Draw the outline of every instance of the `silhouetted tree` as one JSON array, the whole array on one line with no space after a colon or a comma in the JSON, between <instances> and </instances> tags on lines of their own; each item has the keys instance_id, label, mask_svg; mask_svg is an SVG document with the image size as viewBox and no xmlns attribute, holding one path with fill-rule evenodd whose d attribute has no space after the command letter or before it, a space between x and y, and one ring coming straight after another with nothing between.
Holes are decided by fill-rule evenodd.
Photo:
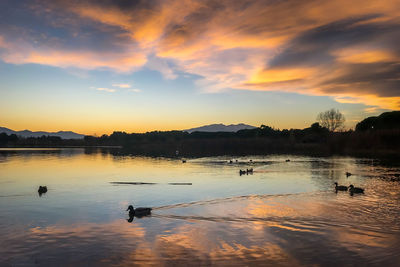
<instances>
[{"instance_id":1,"label":"silhouetted tree","mask_svg":"<svg viewBox=\"0 0 400 267\"><path fill-rule=\"evenodd\" d=\"M344 126L345 118L343 114L338 110L332 109L319 113L317 117L317 120L321 126L326 128L330 131L334 131L340 129Z\"/></svg>"}]
</instances>

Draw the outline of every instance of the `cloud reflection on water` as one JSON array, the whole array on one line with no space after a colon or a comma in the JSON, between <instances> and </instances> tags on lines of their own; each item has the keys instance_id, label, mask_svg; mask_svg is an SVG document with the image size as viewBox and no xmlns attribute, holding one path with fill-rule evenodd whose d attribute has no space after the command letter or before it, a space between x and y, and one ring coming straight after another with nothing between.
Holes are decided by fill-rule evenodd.
<instances>
[{"instance_id":1,"label":"cloud reflection on water","mask_svg":"<svg viewBox=\"0 0 400 267\"><path fill-rule=\"evenodd\" d=\"M396 168L373 165L368 161L361 162L352 158L325 158L291 157L291 163L284 163L286 156L253 157L252 168L266 170L250 176L240 177L236 171L245 164L228 164L225 158L202 158L182 164L177 160L114 156L110 154L73 154L65 158L55 154L44 154L14 155L7 157L1 164L0 180L2 196L0 204L0 234L7 245L0 247L0 263L7 265L31 264L44 265L117 265L270 265L277 266L342 265L395 265L399 259L400 230L399 217L400 185L377 177L396 172ZM145 204L154 207L152 216L127 222L126 207L131 204L138 206ZM366 194L352 197L346 192L334 193L333 188L333 179L343 183L352 182L366 188ZM153 186L139 185L113 186L109 182L116 179L129 181L139 179L161 183ZM45 197L39 198L34 187L36 183L49 185L49 191ZM167 185L172 180L193 182L192 186L179 187ZM344 174L349 169L354 175L347 179ZM31 185L34 194L21 194L30 190Z\"/></svg>"}]
</instances>

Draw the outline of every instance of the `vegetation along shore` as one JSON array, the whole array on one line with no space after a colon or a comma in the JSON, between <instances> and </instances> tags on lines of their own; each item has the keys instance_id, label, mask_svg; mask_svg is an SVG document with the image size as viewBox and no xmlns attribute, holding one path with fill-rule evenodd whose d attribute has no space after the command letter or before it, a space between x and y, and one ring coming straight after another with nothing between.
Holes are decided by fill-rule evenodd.
<instances>
[{"instance_id":1,"label":"vegetation along shore","mask_svg":"<svg viewBox=\"0 0 400 267\"><path fill-rule=\"evenodd\" d=\"M86 136L82 139L61 139L60 137L48 136L24 138L13 134L0 133L0 147L84 147L93 148L101 146L121 146L119 153L153 156L180 157L190 157L220 155L259 155L280 153L312 155L317 156L346 155L372 157L383 157L396 158L400 156L400 111L384 112L380 116L366 118L358 123L354 130L339 130L341 125L336 125L338 119L343 122L344 118L335 118L330 122L321 117L322 113L317 117L319 121L304 129L276 129L263 125L254 129L246 129L235 132L194 132L190 133L182 131L156 131L144 133L136 133L114 132L109 135L103 135L99 137ZM341 112L336 111L334 115Z\"/></svg>"}]
</instances>

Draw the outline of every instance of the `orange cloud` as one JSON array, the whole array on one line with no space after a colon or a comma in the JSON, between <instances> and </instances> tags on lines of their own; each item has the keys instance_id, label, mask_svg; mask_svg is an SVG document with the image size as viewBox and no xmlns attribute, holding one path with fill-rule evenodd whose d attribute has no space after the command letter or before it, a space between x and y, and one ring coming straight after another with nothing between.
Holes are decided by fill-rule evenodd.
<instances>
[{"instance_id":1,"label":"orange cloud","mask_svg":"<svg viewBox=\"0 0 400 267\"><path fill-rule=\"evenodd\" d=\"M85 69L96 69L100 68L105 69L112 69L119 72L130 72L145 64L147 60L144 54L131 52L129 54L113 52L103 53L99 53L88 51L73 51L52 49L46 50L38 50L28 45L23 48L23 53L19 47L15 47L8 43L4 43L3 47L8 51L1 56L2 60L8 63L19 64L23 64L30 63L47 65L65 68L68 67L75 67Z\"/></svg>"},{"instance_id":2,"label":"orange cloud","mask_svg":"<svg viewBox=\"0 0 400 267\"><path fill-rule=\"evenodd\" d=\"M388 62L396 60L400 60L397 55L389 51L374 49L365 49L358 47L354 47L356 48L343 49L336 52L334 54L338 61L342 61L348 63L367 63L384 62Z\"/></svg>"},{"instance_id":3,"label":"orange cloud","mask_svg":"<svg viewBox=\"0 0 400 267\"><path fill-rule=\"evenodd\" d=\"M344 94L340 96L334 97L335 100L340 103L349 103L353 104L360 103L368 105L374 106L376 106L369 109L370 110L374 110L378 108L386 109L391 110L395 110L399 109L400 105L400 97L384 97L373 95L360 95L349 93L351 94Z\"/></svg>"},{"instance_id":4,"label":"orange cloud","mask_svg":"<svg viewBox=\"0 0 400 267\"><path fill-rule=\"evenodd\" d=\"M359 104L364 104L379 107L385 109L394 110L400 108L400 97L395 96L385 97L364 89L371 87L368 83L350 84L322 85L326 80L335 78L344 73L340 71L333 71L329 73L330 70L305 68L288 68L286 69L269 69L258 72L248 81L237 88L247 88L252 90L279 91L283 91L306 94L331 96L336 101L340 103ZM351 59L354 60L358 59L358 54ZM384 54L374 54L375 58L382 55Z\"/></svg>"},{"instance_id":5,"label":"orange cloud","mask_svg":"<svg viewBox=\"0 0 400 267\"><path fill-rule=\"evenodd\" d=\"M77 43L91 34L78 30L89 25L105 35L109 34L110 46L106 50L86 49L69 47L56 37L57 46L45 45L45 41L32 45L26 40L24 50L7 44L7 37L0 38L0 46L6 50L0 56L7 63L21 64L28 63L44 64L59 67L76 67L86 69L108 69L120 72L132 72L144 66L159 71L168 79L176 79L178 71L190 73L202 78L195 83L206 92L217 92L232 88L246 90L288 91L302 94L327 95L340 100L347 96L367 104L371 104L386 108L399 108L395 91L396 83L383 78L384 68L387 76L394 75L396 67L379 65L379 80L365 82L365 77L359 81L344 82L352 73L350 64L399 63L399 50L392 44L399 40L400 6L396 1L355 0L350 3L344 0L326 1L274 1L270 3L260 0L246 2L216 1L177 0L133 3L127 3L124 7L112 2L58 0L45 5L53 7L44 10L40 5L33 10L39 15L57 12L68 18L58 20L59 15L50 22L51 26L64 27L72 26Z\"/></svg>"},{"instance_id":6,"label":"orange cloud","mask_svg":"<svg viewBox=\"0 0 400 267\"><path fill-rule=\"evenodd\" d=\"M281 69L271 69L263 70L255 74L247 83L248 85L255 84L266 84L283 83L303 80L308 78L312 76L315 71L310 68L285 68Z\"/></svg>"}]
</instances>

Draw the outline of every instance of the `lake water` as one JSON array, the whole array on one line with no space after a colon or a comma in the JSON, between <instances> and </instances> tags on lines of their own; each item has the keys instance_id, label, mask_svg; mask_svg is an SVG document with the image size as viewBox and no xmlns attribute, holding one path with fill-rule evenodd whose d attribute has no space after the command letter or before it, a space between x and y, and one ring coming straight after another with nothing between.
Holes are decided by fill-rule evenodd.
<instances>
[{"instance_id":1,"label":"lake water","mask_svg":"<svg viewBox=\"0 0 400 267\"><path fill-rule=\"evenodd\" d=\"M96 152L89 153L83 149L22 149L18 150L2 149L0 153L0 266L64 266L185 265L213 265L330 266L362 265L379 266L400 266L400 198L399 167L384 165L376 161L346 157L320 158L297 156L216 157L189 159L184 163L178 159L154 158L118 155L118 153ZM130 220L126 208L130 205L153 207L152 216ZM365 189L365 194L351 195L347 192L333 191L335 181L344 185L352 184ZM254 168L254 174L239 176L239 169ZM40 185L47 185L48 192L39 197L37 190ZM154 184L113 184L109 182L133 182ZM191 183L191 185L174 185L169 183ZM345 172L352 172L352 176L346 178Z\"/></svg>"}]
</instances>

